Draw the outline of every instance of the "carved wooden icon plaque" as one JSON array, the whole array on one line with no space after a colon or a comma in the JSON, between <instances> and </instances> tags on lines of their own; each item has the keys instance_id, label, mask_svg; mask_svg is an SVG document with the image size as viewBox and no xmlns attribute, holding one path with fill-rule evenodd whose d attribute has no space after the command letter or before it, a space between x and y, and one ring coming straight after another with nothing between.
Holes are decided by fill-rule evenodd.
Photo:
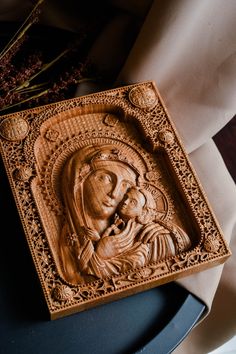
<instances>
[{"instance_id":1,"label":"carved wooden icon plaque","mask_svg":"<svg viewBox=\"0 0 236 354\"><path fill-rule=\"evenodd\" d=\"M52 319L76 312L150 288L223 262L231 254L175 129L165 109L154 83L144 82L7 115L0 118L1 150L5 166L25 232Z\"/></svg>"}]
</instances>

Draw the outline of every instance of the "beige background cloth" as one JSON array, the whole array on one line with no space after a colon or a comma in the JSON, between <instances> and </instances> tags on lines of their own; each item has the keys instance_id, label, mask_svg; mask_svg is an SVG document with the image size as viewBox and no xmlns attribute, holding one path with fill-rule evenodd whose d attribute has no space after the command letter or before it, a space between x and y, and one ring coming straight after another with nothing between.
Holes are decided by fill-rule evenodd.
<instances>
[{"instance_id":1,"label":"beige background cloth","mask_svg":"<svg viewBox=\"0 0 236 354\"><path fill-rule=\"evenodd\" d=\"M236 270L235 266L236 238L236 190L234 182L229 174L215 145L211 138L233 117L236 112L235 90L236 86L236 5L236 1L206 0L172 0L168 1L154 1L128 58L120 73L118 80L127 83L148 80L155 80L169 112L184 142L192 162L226 238L230 243L233 255L224 265L188 277L178 282L207 304L210 313L187 337L174 352L190 354L206 353L222 344L236 334Z\"/></svg>"},{"instance_id":2,"label":"beige background cloth","mask_svg":"<svg viewBox=\"0 0 236 354\"><path fill-rule=\"evenodd\" d=\"M224 266L219 266L182 279L179 283L206 303L209 313L192 331L176 350L174 354L204 354L217 347L236 334L236 252L236 190L234 182L229 174L220 154L211 138L236 114L235 90L236 86L236 0L142 0L138 1L128 0L114 0L110 2L119 9L119 14L103 31L91 51L90 56L98 63L98 67L117 77L116 85L148 80L155 80L163 99L189 154L191 160L225 236L230 244L233 254ZM62 7L58 7L56 1L50 1L43 16L43 23L75 31L79 28L76 12L62 11ZM5 0L0 3L0 21L21 20L31 6L29 1ZM123 46L133 21L138 19L141 24L139 33L134 44ZM79 88L78 95L84 94L100 89L92 85Z\"/></svg>"}]
</instances>

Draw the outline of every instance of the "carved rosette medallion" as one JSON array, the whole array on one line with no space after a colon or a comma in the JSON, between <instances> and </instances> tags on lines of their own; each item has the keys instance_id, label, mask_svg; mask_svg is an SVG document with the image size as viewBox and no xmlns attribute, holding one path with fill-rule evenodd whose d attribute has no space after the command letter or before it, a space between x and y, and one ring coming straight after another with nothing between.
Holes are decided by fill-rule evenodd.
<instances>
[{"instance_id":1,"label":"carved rosette medallion","mask_svg":"<svg viewBox=\"0 0 236 354\"><path fill-rule=\"evenodd\" d=\"M162 130L164 131L160 131L158 135L159 135L159 139L160 139L162 143L169 145L173 144L175 139L174 135L173 134L170 130Z\"/></svg>"},{"instance_id":2,"label":"carved rosette medallion","mask_svg":"<svg viewBox=\"0 0 236 354\"><path fill-rule=\"evenodd\" d=\"M11 141L16 141L23 140L27 135L29 130L29 126L27 121L24 118L20 117L13 117L15 116L4 119L0 124L0 135L5 139Z\"/></svg>"},{"instance_id":3,"label":"carved rosette medallion","mask_svg":"<svg viewBox=\"0 0 236 354\"><path fill-rule=\"evenodd\" d=\"M53 287L52 296L55 300L56 300L60 302L70 300L72 300L74 295L72 290L69 286L65 285L57 285L54 289Z\"/></svg>"},{"instance_id":4,"label":"carved rosette medallion","mask_svg":"<svg viewBox=\"0 0 236 354\"><path fill-rule=\"evenodd\" d=\"M209 236L204 242L204 249L209 252L214 253L218 251L220 247L220 243L219 240L214 237Z\"/></svg>"},{"instance_id":5,"label":"carved rosette medallion","mask_svg":"<svg viewBox=\"0 0 236 354\"><path fill-rule=\"evenodd\" d=\"M135 87L129 91L129 99L131 103L135 106L139 108L145 109L149 109L153 108L157 104L158 100L156 93L151 87L144 87L140 86L142 87Z\"/></svg>"},{"instance_id":6,"label":"carved rosette medallion","mask_svg":"<svg viewBox=\"0 0 236 354\"><path fill-rule=\"evenodd\" d=\"M32 168L28 166L22 166L18 168L16 168L13 172L13 178L18 181L25 182L29 180L32 175Z\"/></svg>"}]
</instances>

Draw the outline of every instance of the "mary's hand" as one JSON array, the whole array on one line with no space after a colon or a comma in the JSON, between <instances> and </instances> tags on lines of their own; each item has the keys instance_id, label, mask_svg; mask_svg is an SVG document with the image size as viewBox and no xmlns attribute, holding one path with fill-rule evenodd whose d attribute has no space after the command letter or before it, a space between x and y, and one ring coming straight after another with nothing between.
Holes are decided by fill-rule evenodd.
<instances>
[{"instance_id":1,"label":"mary's hand","mask_svg":"<svg viewBox=\"0 0 236 354\"><path fill-rule=\"evenodd\" d=\"M132 245L138 229L139 229L140 225L135 222L134 220L130 219L127 223L127 224L124 230L120 233L116 235L111 236L107 236L101 239L100 240L97 245L96 253L100 258L105 259L109 259L113 257L117 256L128 250Z\"/></svg>"},{"instance_id":2,"label":"mary's hand","mask_svg":"<svg viewBox=\"0 0 236 354\"><path fill-rule=\"evenodd\" d=\"M145 225L141 232L138 236L138 240L144 244L153 242L155 239L156 238L161 235L170 235L170 231L165 228L164 226L160 225L157 223L152 223Z\"/></svg>"}]
</instances>

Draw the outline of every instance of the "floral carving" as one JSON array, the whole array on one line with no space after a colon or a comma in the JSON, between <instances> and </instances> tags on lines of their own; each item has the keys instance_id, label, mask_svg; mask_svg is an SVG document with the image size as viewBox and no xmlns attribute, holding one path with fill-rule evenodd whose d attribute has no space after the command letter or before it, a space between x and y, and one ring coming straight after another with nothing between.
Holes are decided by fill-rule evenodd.
<instances>
[{"instance_id":1,"label":"floral carving","mask_svg":"<svg viewBox=\"0 0 236 354\"><path fill-rule=\"evenodd\" d=\"M204 249L209 252L214 253L218 251L220 247L220 242L217 238L209 236L204 242Z\"/></svg>"},{"instance_id":2,"label":"floral carving","mask_svg":"<svg viewBox=\"0 0 236 354\"><path fill-rule=\"evenodd\" d=\"M57 141L57 138L58 140L60 134L57 130L53 129L48 129L45 134L45 138L50 141L53 142Z\"/></svg>"},{"instance_id":3,"label":"floral carving","mask_svg":"<svg viewBox=\"0 0 236 354\"><path fill-rule=\"evenodd\" d=\"M53 289L52 293L52 297L56 300L62 302L60 301L72 300L73 298L73 292L69 286L63 285L58 285Z\"/></svg>"},{"instance_id":4,"label":"floral carving","mask_svg":"<svg viewBox=\"0 0 236 354\"><path fill-rule=\"evenodd\" d=\"M163 130L165 131L160 131L159 133L159 137L162 142L170 145L171 143L172 145L175 139L174 136L172 132L168 130Z\"/></svg>"},{"instance_id":5,"label":"floral carving","mask_svg":"<svg viewBox=\"0 0 236 354\"><path fill-rule=\"evenodd\" d=\"M106 124L106 125L111 127L115 127L118 121L117 117L113 116L115 115L110 114L106 114L105 118L104 119L104 124Z\"/></svg>"},{"instance_id":6,"label":"floral carving","mask_svg":"<svg viewBox=\"0 0 236 354\"><path fill-rule=\"evenodd\" d=\"M32 175L32 168L28 166L22 166L20 167L15 169L13 173L13 176L15 180L21 181L25 182L29 180Z\"/></svg>"},{"instance_id":7,"label":"floral carving","mask_svg":"<svg viewBox=\"0 0 236 354\"><path fill-rule=\"evenodd\" d=\"M8 140L10 141L14 141L23 140L27 135L29 130L29 126L27 121L22 117L18 116L14 117L15 116L4 119L0 124L0 134L3 138Z\"/></svg>"},{"instance_id":8,"label":"floral carving","mask_svg":"<svg viewBox=\"0 0 236 354\"><path fill-rule=\"evenodd\" d=\"M158 101L156 93L153 89L152 87L147 87L137 86L130 90L129 95L129 99L131 103L135 106L139 108L145 108L149 109L154 107L157 103Z\"/></svg>"},{"instance_id":9,"label":"floral carving","mask_svg":"<svg viewBox=\"0 0 236 354\"><path fill-rule=\"evenodd\" d=\"M137 270L133 278L140 279L144 279L148 277L152 274L152 270L149 268L143 268L145 269Z\"/></svg>"}]
</instances>

